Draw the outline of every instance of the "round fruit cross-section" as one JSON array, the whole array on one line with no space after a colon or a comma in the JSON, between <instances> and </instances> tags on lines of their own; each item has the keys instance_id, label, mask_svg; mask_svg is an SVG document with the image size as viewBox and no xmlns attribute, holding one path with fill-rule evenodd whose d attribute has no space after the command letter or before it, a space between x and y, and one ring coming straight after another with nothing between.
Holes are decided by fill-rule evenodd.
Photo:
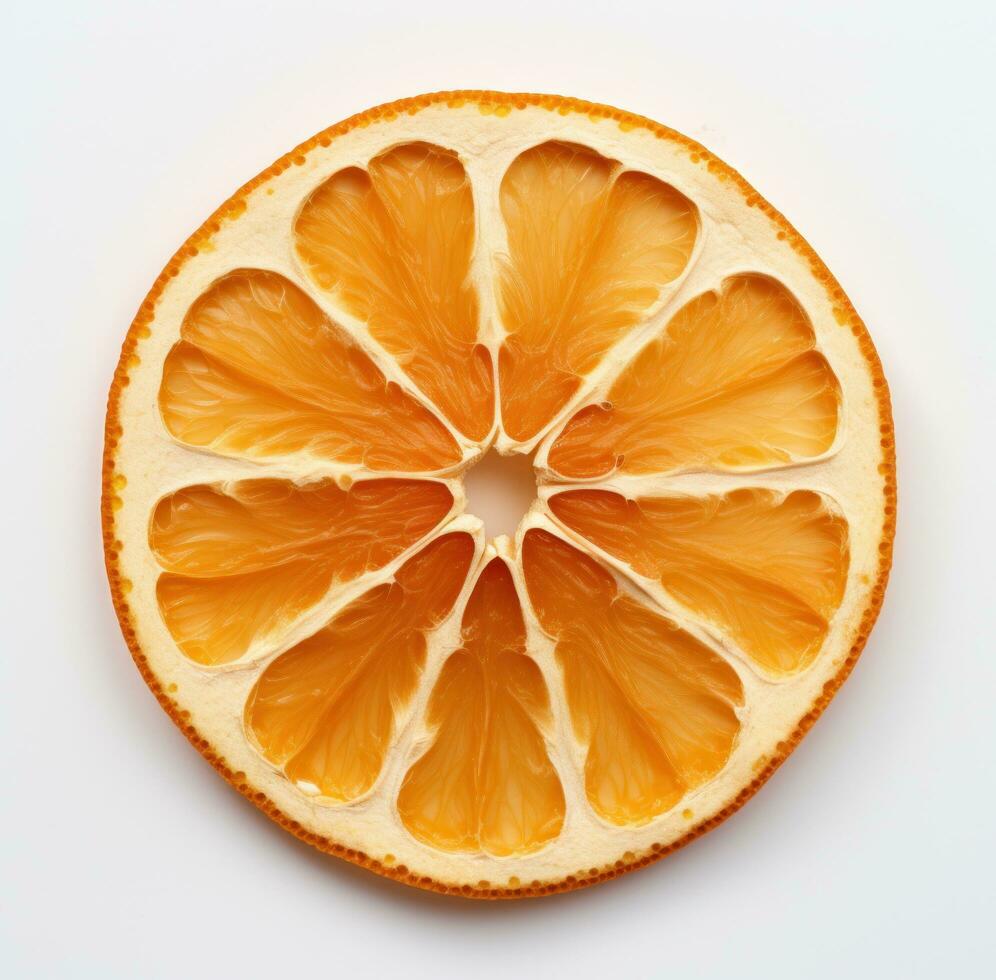
<instances>
[{"instance_id":1,"label":"round fruit cross-section","mask_svg":"<svg viewBox=\"0 0 996 980\"><path fill-rule=\"evenodd\" d=\"M472 897L535 896L584 886L650 863L718 824L748 799L800 741L848 674L872 629L887 581L895 519L894 451L887 386L869 336L843 292L809 246L740 176L696 143L655 123L605 107L554 97L468 92L419 97L369 111L320 133L251 181L194 233L153 286L126 339L108 405L102 513L110 587L125 637L142 674L166 711L224 778L286 829L321 849L412 885ZM490 451L533 464L538 494L513 535L490 539L466 505L463 475Z\"/></svg>"}]
</instances>

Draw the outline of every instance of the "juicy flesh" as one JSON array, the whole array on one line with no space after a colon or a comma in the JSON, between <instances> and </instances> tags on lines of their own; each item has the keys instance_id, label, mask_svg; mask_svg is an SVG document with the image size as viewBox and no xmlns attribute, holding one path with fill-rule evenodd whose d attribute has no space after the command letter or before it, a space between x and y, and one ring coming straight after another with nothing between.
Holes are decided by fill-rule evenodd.
<instances>
[{"instance_id":1,"label":"juicy flesh","mask_svg":"<svg viewBox=\"0 0 996 980\"><path fill-rule=\"evenodd\" d=\"M331 293L346 311L366 323L373 337L394 355L412 379L459 430L472 439L483 440L491 429L493 414L492 362L486 348L478 344L478 299L469 277L475 241L474 201L469 180L456 154L421 142L396 147L371 160L366 170L353 167L336 173L310 195L295 222L294 233L297 252L312 280L323 290Z\"/></svg>"},{"instance_id":2,"label":"juicy flesh","mask_svg":"<svg viewBox=\"0 0 996 980\"><path fill-rule=\"evenodd\" d=\"M503 426L511 438L526 441L540 432L579 389L583 376L596 367L609 347L630 330L657 301L664 286L679 276L689 261L698 232L695 207L671 186L640 172L619 173L618 165L588 148L560 143L546 143L522 153L512 164L501 183L500 200L508 237L508 255L499 272L499 292L502 322L508 334L498 355Z\"/></svg>"},{"instance_id":3,"label":"juicy flesh","mask_svg":"<svg viewBox=\"0 0 996 980\"><path fill-rule=\"evenodd\" d=\"M560 474L575 478L592 478L613 472L646 473L700 468L731 469L764 467L817 456L831 448L837 429L840 396L838 383L824 357L814 350L816 337L805 313L784 286L766 277L745 275L728 278L720 291L693 299L674 316L663 335L645 347L624 369L602 404L590 405L573 416L550 450L549 465Z\"/></svg>"},{"instance_id":4,"label":"juicy flesh","mask_svg":"<svg viewBox=\"0 0 996 980\"><path fill-rule=\"evenodd\" d=\"M675 806L684 795L716 774L728 759L740 727L735 708L743 703L742 685L736 673L726 661L679 627L620 590L611 574L592 559L546 531L532 529L524 536L523 567L530 598L543 630L556 641L556 656L563 672L564 688L576 737L585 747L585 790L590 804L604 819L617 824L642 823Z\"/></svg>"},{"instance_id":5,"label":"juicy flesh","mask_svg":"<svg viewBox=\"0 0 996 980\"><path fill-rule=\"evenodd\" d=\"M462 588L474 554L474 541L468 534L458 532L439 537L399 568L392 583L378 586L356 599L319 631L277 658L260 676L246 703L244 725L264 756L305 792L335 801L351 801L367 793L376 782L395 733L398 716L405 711L414 694L426 659L426 634L437 626L449 613Z\"/></svg>"},{"instance_id":6,"label":"juicy flesh","mask_svg":"<svg viewBox=\"0 0 996 980\"><path fill-rule=\"evenodd\" d=\"M248 269L235 271L216 281L191 307L181 327L181 340L166 358L159 396L160 411L166 427L179 441L223 454L270 460L300 454L367 466L373 470L432 471L456 464L462 456L457 443L438 418L394 383L389 383L367 354L324 316L315 303L284 277L272 272Z\"/></svg>"},{"instance_id":7,"label":"juicy flesh","mask_svg":"<svg viewBox=\"0 0 996 980\"><path fill-rule=\"evenodd\" d=\"M698 210L672 186L580 146L550 141L519 154L497 191L506 246L477 255L475 203L468 175L455 153L423 143L405 143L331 176L304 201L293 226L293 245L305 275L346 324L336 325L304 291L278 272L241 268L215 281L191 306L163 369L158 408L171 436L190 447L259 462L353 465L388 476L455 470L465 455L453 431L484 446L493 435L496 381L484 329L501 335L497 366L501 424L511 440L530 444L562 417L616 343L643 326L690 264L699 233ZM416 697L427 659L427 638L451 613L474 563L474 538L457 531L436 539L261 671L244 708L245 732L257 750L303 792L330 804L357 801L373 790L403 729L425 734L391 776L397 814L413 838L442 851L503 856L538 851L561 833L567 813L564 789L548 747L555 738L551 702L542 671L529 653L522 607L506 559L493 557L479 574L463 612L459 647L447 655L427 697ZM762 275L742 274L686 304L614 379L604 400L575 411L549 449L548 466L559 477L589 481L616 471L633 474L772 468L825 454L836 438L841 397L807 316L786 288ZM255 658L302 635L338 586L385 567L440 526L454 509L451 490L432 480L368 479L348 486L263 479L183 488L158 501L148 539L161 570L156 593L164 622L184 655L209 667ZM617 825L642 824L671 809L725 766L740 732L741 680L729 661L623 588L603 565L545 530L527 530L519 557L532 609L552 642L574 735L580 744L587 800L600 818ZM547 501L560 523L662 588L692 619L735 646L767 674L790 675L813 662L842 599L849 561L847 525L818 493L747 488L720 495L627 498L597 489L561 490ZM498 323L482 315L474 272L492 261ZM393 359L426 400L388 379L379 365ZM368 354L365 329L381 348Z\"/></svg>"},{"instance_id":8,"label":"juicy flesh","mask_svg":"<svg viewBox=\"0 0 996 980\"><path fill-rule=\"evenodd\" d=\"M495 558L484 569L467 604L462 621L462 645L446 661L432 691L427 711L427 725L434 731L431 746L408 771L398 797L398 811L406 827L417 838L444 851L486 852L498 856L533 851L560 834L566 805L560 781L548 755L542 730L551 724L547 689L537 664L527 655L525 626L513 580L503 560Z\"/></svg>"},{"instance_id":9,"label":"juicy flesh","mask_svg":"<svg viewBox=\"0 0 996 980\"><path fill-rule=\"evenodd\" d=\"M788 674L808 666L825 640L829 620L843 598L849 555L847 527L816 492L796 490L785 497L764 489L739 489L722 496L626 499L618 493L596 490L569 491L550 497L549 508L560 521L643 576L660 581L665 589L698 617L714 625L768 672Z\"/></svg>"},{"instance_id":10,"label":"juicy flesh","mask_svg":"<svg viewBox=\"0 0 996 980\"><path fill-rule=\"evenodd\" d=\"M157 582L157 599L165 624L184 654L199 663L213 665L231 662L281 633L321 600L335 584L349 581L388 563L442 522L454 504L452 494L442 483L408 480L375 480L356 483L346 492L329 480L301 487L284 480L261 479L220 486L199 485L183 488L158 502L149 530L149 544L164 573Z\"/></svg>"}]
</instances>

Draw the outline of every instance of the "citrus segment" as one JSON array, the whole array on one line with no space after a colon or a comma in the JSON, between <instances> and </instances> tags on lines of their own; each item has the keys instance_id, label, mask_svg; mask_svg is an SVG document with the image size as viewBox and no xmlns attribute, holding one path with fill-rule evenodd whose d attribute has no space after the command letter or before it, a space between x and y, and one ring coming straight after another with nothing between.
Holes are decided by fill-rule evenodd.
<instances>
[{"instance_id":1,"label":"citrus segment","mask_svg":"<svg viewBox=\"0 0 996 980\"><path fill-rule=\"evenodd\" d=\"M478 342L478 299L469 276L475 241L474 203L470 182L456 154L421 142L394 147L371 160L366 170L354 167L337 172L310 195L293 226L297 252L313 282L333 295L343 308L367 324L373 337L396 357L406 372L459 430L472 439L483 440L491 429L493 413L493 384L490 354Z\"/></svg>"},{"instance_id":2,"label":"citrus segment","mask_svg":"<svg viewBox=\"0 0 996 980\"><path fill-rule=\"evenodd\" d=\"M244 268L220 278L192 305L181 326L181 339L165 361L158 402L165 426L179 441L226 455L268 460L304 452L320 458L364 465L373 470L432 471L456 464L462 457L456 442L439 419L394 383L389 383L373 361L296 286L276 273Z\"/></svg>"},{"instance_id":3,"label":"citrus segment","mask_svg":"<svg viewBox=\"0 0 996 980\"><path fill-rule=\"evenodd\" d=\"M619 590L612 575L591 558L543 530L532 529L524 536L523 568L531 601L544 631L554 639L575 734L585 747L585 786L588 799L597 814L615 824L643 823L674 806L689 792L716 774L728 759L741 726L735 708L743 702L743 689L736 673L727 662L675 624Z\"/></svg>"},{"instance_id":4,"label":"citrus segment","mask_svg":"<svg viewBox=\"0 0 996 980\"><path fill-rule=\"evenodd\" d=\"M350 604L321 630L283 654L265 669L246 702L244 722L259 751L303 791L335 801L352 801L369 791L379 776L400 715L413 697L426 657L426 634L446 618L462 587L475 551L472 536L457 532L437 538L399 568L392 583L379 585Z\"/></svg>"},{"instance_id":5,"label":"citrus segment","mask_svg":"<svg viewBox=\"0 0 996 980\"><path fill-rule=\"evenodd\" d=\"M828 632L829 621L843 597L849 558L848 527L819 494L802 490L783 495L759 488L744 488L724 495L651 497L628 500L618 493L596 490L565 491L550 498L549 507L560 521L645 577L655 579L682 604L733 639L748 656L769 672L788 674L808 666L820 648Z\"/></svg>"},{"instance_id":6,"label":"citrus segment","mask_svg":"<svg viewBox=\"0 0 996 980\"><path fill-rule=\"evenodd\" d=\"M408 771L398 797L398 811L406 827L416 837L441 850L479 852L500 856L532 851L559 835L566 806L560 780L549 758L542 730L549 725L550 709L546 687L538 666L526 653L526 632L517 594L506 563L496 557L486 566L473 590L462 620L462 647L448 658L434 687L428 707L428 724L434 731L432 745Z\"/></svg>"},{"instance_id":7,"label":"citrus segment","mask_svg":"<svg viewBox=\"0 0 996 980\"><path fill-rule=\"evenodd\" d=\"M158 579L157 594L161 615L181 650L191 659L206 665L229 663L276 634L318 602L336 583L352 580L384 565L417 542L447 517L454 499L446 485L430 481L376 480L355 483L347 492L328 480L300 487L286 480L260 479L219 486L199 485L182 489L161 500L153 513L148 542L164 574Z\"/></svg>"},{"instance_id":8,"label":"citrus segment","mask_svg":"<svg viewBox=\"0 0 996 980\"><path fill-rule=\"evenodd\" d=\"M786 288L772 279L756 275L736 275L726 280L720 289L692 300L675 315L662 335L644 348L614 382L604 403L583 408L572 417L549 451L549 465L561 475L576 478L603 476L616 469L628 473L664 472L695 468L750 469L808 459L829 451L836 435L840 402L839 384L824 357L815 350L815 335L808 317Z\"/></svg>"},{"instance_id":9,"label":"citrus segment","mask_svg":"<svg viewBox=\"0 0 996 980\"><path fill-rule=\"evenodd\" d=\"M620 165L585 147L553 142L528 149L512 163L501 184L501 206L508 233L508 256L499 274L501 316L507 333L499 358L502 423L509 437L525 441L539 433L578 390L582 377L596 367L609 347L624 335L658 299L662 288L681 274L690 259L697 233L697 211L690 201L666 183L634 170L620 174Z\"/></svg>"}]
</instances>

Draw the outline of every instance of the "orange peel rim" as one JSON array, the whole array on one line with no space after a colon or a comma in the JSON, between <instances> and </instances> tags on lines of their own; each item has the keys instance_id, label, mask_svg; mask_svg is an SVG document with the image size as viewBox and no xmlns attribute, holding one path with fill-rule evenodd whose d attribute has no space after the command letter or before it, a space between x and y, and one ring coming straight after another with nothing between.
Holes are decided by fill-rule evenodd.
<instances>
[{"instance_id":1,"label":"orange peel rim","mask_svg":"<svg viewBox=\"0 0 996 980\"><path fill-rule=\"evenodd\" d=\"M428 891L478 899L514 899L564 893L621 876L666 857L721 824L744 805L780 767L811 728L854 668L880 612L892 562L897 496L894 431L889 390L876 349L866 327L835 278L806 239L737 172L696 141L655 121L608 106L563 96L476 90L436 92L386 103L350 117L318 133L283 156L235 192L179 248L157 278L140 307L125 338L108 396L102 472L101 518L106 568L114 607L126 644L149 689L181 732L230 785L283 828L314 847L385 877ZM138 342L148 336L157 301L170 280L228 220L236 220L246 209L246 199L253 190L292 167L303 164L309 151L355 129L444 103L457 109L468 102L500 115L532 106L563 114L580 113L596 120L614 120L623 130L642 129L682 147L692 159L737 188L748 205L762 211L778 229L778 235L808 262L812 275L824 286L833 304L836 320L854 334L870 371L879 412L882 460L878 468L885 481L885 520L880 541L877 573L852 646L836 674L830 678L791 734L781 741L751 782L718 813L690 828L682 837L664 846L655 843L643 856L554 881L525 883L519 886L458 885L415 874L404 865L388 866L367 854L311 832L287 816L264 794L248 784L243 773L232 770L155 677L138 642L118 561L121 544L114 536L115 486L115 453L121 432L119 405Z\"/></svg>"}]
</instances>

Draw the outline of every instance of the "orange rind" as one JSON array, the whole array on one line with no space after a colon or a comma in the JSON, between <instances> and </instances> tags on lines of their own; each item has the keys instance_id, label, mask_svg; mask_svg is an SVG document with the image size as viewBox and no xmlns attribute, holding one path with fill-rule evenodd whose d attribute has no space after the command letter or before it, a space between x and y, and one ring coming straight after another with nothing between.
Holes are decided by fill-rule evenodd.
<instances>
[{"instance_id":1,"label":"orange rind","mask_svg":"<svg viewBox=\"0 0 996 980\"><path fill-rule=\"evenodd\" d=\"M187 738L235 788L285 829L323 851L416 887L478 899L540 896L587 886L654 862L718 825L746 802L793 751L850 673L872 630L888 581L896 516L894 436L887 384L867 329L813 248L737 173L687 136L621 110L554 96L449 91L379 106L319 133L246 184L188 239L153 285L126 337L110 393L105 433L102 520L110 590L125 639L148 686ZM489 451L532 459L538 495L513 536L489 540L467 506L462 476Z\"/></svg>"}]
</instances>

